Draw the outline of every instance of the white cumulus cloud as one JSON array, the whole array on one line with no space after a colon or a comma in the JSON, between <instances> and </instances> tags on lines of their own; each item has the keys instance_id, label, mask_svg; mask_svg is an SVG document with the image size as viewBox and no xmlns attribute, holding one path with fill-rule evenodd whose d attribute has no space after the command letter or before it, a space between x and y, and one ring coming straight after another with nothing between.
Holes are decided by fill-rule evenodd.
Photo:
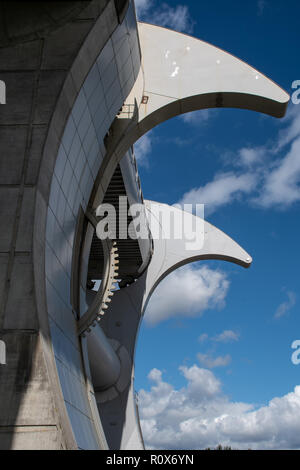
<instances>
[{"instance_id":1,"label":"white cumulus cloud","mask_svg":"<svg viewBox=\"0 0 300 470\"><path fill-rule=\"evenodd\" d=\"M290 291L288 291L287 294L288 299L284 302L279 305L274 315L274 318L280 318L283 316L287 315L288 313L295 304L296 302L296 296L294 292Z\"/></svg>"},{"instance_id":2,"label":"white cumulus cloud","mask_svg":"<svg viewBox=\"0 0 300 470\"><path fill-rule=\"evenodd\" d=\"M299 106L294 106L289 107L286 115L283 121L288 124L286 127L280 130L277 141L275 145L275 152L283 148L290 143L295 139L300 136L300 113Z\"/></svg>"},{"instance_id":3,"label":"white cumulus cloud","mask_svg":"<svg viewBox=\"0 0 300 470\"><path fill-rule=\"evenodd\" d=\"M251 193L256 186L257 183L255 175L251 173L247 173L238 175L231 172L224 173L220 173L216 175L213 181L209 182L203 186L196 188L194 188L184 194L182 198L179 202L179 204L205 204L205 214L213 212L222 206L232 202L243 194Z\"/></svg>"},{"instance_id":4,"label":"white cumulus cloud","mask_svg":"<svg viewBox=\"0 0 300 470\"><path fill-rule=\"evenodd\" d=\"M257 12L258 16L262 16L266 7L268 3L266 0L258 0L257 5Z\"/></svg>"},{"instance_id":5,"label":"white cumulus cloud","mask_svg":"<svg viewBox=\"0 0 300 470\"><path fill-rule=\"evenodd\" d=\"M190 317L202 314L204 310L214 308L219 308L223 306L229 286L229 281L225 273L219 270L215 270L211 269L205 265L188 265L178 269L172 273L159 284L150 301L146 310L145 319L148 324L155 324L167 319L180 316Z\"/></svg>"},{"instance_id":6,"label":"white cumulus cloud","mask_svg":"<svg viewBox=\"0 0 300 470\"><path fill-rule=\"evenodd\" d=\"M197 358L202 366L206 367L206 368L210 369L218 367L223 367L228 365L231 361L231 356L228 354L224 356L221 356L213 357L209 354L207 354L197 353Z\"/></svg>"},{"instance_id":7,"label":"white cumulus cloud","mask_svg":"<svg viewBox=\"0 0 300 470\"><path fill-rule=\"evenodd\" d=\"M286 209L300 200L300 107L293 106L288 112L284 122L286 126L278 132L273 142L260 147L252 146L242 147L234 153L230 151L224 152L223 161L227 166L232 165L231 171L217 173L212 180L199 187L193 188L185 193L178 204L196 204L205 203L205 214L209 214L235 201L245 201L253 205L268 208Z\"/></svg>"},{"instance_id":8,"label":"white cumulus cloud","mask_svg":"<svg viewBox=\"0 0 300 470\"><path fill-rule=\"evenodd\" d=\"M161 371L154 369L148 376L152 383L151 389L147 391L143 389L139 391L139 408L144 439L147 448L162 449L203 449L209 447L213 448L220 444L230 446L236 449L300 449L300 386L296 386L293 391L281 397L275 397L265 406L255 408L253 404L231 401L222 391L220 382L211 371L194 365L190 367L183 366L179 368L186 381L186 385L178 390L164 380Z\"/></svg>"},{"instance_id":9,"label":"white cumulus cloud","mask_svg":"<svg viewBox=\"0 0 300 470\"><path fill-rule=\"evenodd\" d=\"M238 164L242 166L248 167L252 167L253 165L261 162L266 152L266 149L262 147L255 148L251 148L245 147L246 148L241 148L238 153Z\"/></svg>"},{"instance_id":10,"label":"white cumulus cloud","mask_svg":"<svg viewBox=\"0 0 300 470\"><path fill-rule=\"evenodd\" d=\"M208 340L209 337L207 333L205 333L201 334L198 338L198 340L201 344L202 343Z\"/></svg>"},{"instance_id":11,"label":"white cumulus cloud","mask_svg":"<svg viewBox=\"0 0 300 470\"><path fill-rule=\"evenodd\" d=\"M279 206L288 206L300 200L300 138L297 138L292 144L291 149L284 158L278 161L276 166L266 177L261 194L256 200L258 204L264 207Z\"/></svg>"},{"instance_id":12,"label":"white cumulus cloud","mask_svg":"<svg viewBox=\"0 0 300 470\"><path fill-rule=\"evenodd\" d=\"M149 166L149 159L148 159L152 149L151 132L147 134L146 134L139 139L134 145L134 152L137 162L141 165L147 167Z\"/></svg>"},{"instance_id":13,"label":"white cumulus cloud","mask_svg":"<svg viewBox=\"0 0 300 470\"><path fill-rule=\"evenodd\" d=\"M153 0L135 0L135 6L136 12L138 19L139 19L149 11L153 4Z\"/></svg>"},{"instance_id":14,"label":"white cumulus cloud","mask_svg":"<svg viewBox=\"0 0 300 470\"><path fill-rule=\"evenodd\" d=\"M235 332L232 330L224 330L223 332L217 335L212 339L217 342L226 343L236 341L240 340L239 339L239 333Z\"/></svg>"},{"instance_id":15,"label":"white cumulus cloud","mask_svg":"<svg viewBox=\"0 0 300 470\"><path fill-rule=\"evenodd\" d=\"M187 5L177 5L173 7L164 2L162 3L156 2L152 0L136 0L135 3L137 15L138 19L144 21L161 26L170 28L180 32L192 33L194 22L192 19Z\"/></svg>"},{"instance_id":16,"label":"white cumulus cloud","mask_svg":"<svg viewBox=\"0 0 300 470\"><path fill-rule=\"evenodd\" d=\"M191 124L195 126L202 125L208 121L209 119L213 117L215 110L209 109L204 109L202 110L201 110L190 112L183 114L180 116L182 120L186 123Z\"/></svg>"},{"instance_id":17,"label":"white cumulus cloud","mask_svg":"<svg viewBox=\"0 0 300 470\"><path fill-rule=\"evenodd\" d=\"M221 343L227 343L231 342L238 341L240 337L239 333L232 330L224 330L224 331L212 337L209 337L207 333L204 333L199 336L198 339L199 342L202 343L208 340Z\"/></svg>"}]
</instances>

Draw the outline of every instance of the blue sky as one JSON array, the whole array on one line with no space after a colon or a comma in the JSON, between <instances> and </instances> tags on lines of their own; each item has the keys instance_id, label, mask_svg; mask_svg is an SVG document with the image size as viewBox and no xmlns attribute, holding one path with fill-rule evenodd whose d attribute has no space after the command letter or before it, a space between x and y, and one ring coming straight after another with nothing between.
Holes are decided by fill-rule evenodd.
<instances>
[{"instance_id":1,"label":"blue sky","mask_svg":"<svg viewBox=\"0 0 300 470\"><path fill-rule=\"evenodd\" d=\"M206 110L175 118L157 127L135 145L144 198L172 204L181 201L205 203L206 219L228 234L253 256L253 263L250 269L215 261L190 265L172 274L161 283L150 302L140 332L136 356L135 387L138 392L145 441L149 448L203 448L221 443L238 448L300 448L300 387L300 367L291 363L292 342L300 338L299 310L300 298L299 272L300 258L299 242L300 238L300 105L290 103L286 117L281 120L249 111L228 109ZM295 1L284 2L280 0L241 2L229 0L225 2L173 1L165 2L140 0L136 2L139 19L186 32L220 47L244 60L275 81L289 93L293 93L292 82L300 78L300 64L298 58L300 3Z\"/></svg>"}]
</instances>

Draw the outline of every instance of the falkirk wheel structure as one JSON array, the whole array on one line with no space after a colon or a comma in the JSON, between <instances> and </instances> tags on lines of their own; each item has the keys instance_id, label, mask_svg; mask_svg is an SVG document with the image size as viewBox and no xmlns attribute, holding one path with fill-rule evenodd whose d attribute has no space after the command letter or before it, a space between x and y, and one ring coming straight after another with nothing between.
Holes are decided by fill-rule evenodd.
<instances>
[{"instance_id":1,"label":"falkirk wheel structure","mask_svg":"<svg viewBox=\"0 0 300 470\"><path fill-rule=\"evenodd\" d=\"M137 22L133 0L94 0L85 2L2 2L0 14L5 33L0 37L0 78L6 85L6 104L0 107L1 171L0 179L0 212L5 223L0 231L1 282L0 339L5 346L6 364L0 364L0 449L144 449L134 389L134 356L137 333L148 301L158 283L173 270L189 262L211 259L229 261L248 268L252 260L249 254L227 235L204 220L198 225L202 241L199 247L188 248L185 238L154 237L153 232L167 228L155 215L157 208L165 221L174 213L182 215L180 210L158 202L144 201L132 145L150 129L172 117L199 109L219 107L244 108L280 118L284 116L289 98L288 94L260 72L232 55L199 39L161 27ZM100 240L97 232L102 204L113 206L118 217L120 195L128 205L140 203L144 237L110 237ZM127 228L133 220L126 210L123 223ZM197 216L189 214L190 222L197 223ZM93 280L98 280L99 290L93 289Z\"/></svg>"}]
</instances>

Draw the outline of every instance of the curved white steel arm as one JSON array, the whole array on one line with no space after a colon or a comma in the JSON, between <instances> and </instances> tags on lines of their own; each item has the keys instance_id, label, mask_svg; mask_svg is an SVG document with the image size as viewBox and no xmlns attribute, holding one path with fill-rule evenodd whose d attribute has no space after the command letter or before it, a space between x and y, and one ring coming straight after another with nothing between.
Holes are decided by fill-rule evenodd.
<instances>
[{"instance_id":1,"label":"curved white steel arm","mask_svg":"<svg viewBox=\"0 0 300 470\"><path fill-rule=\"evenodd\" d=\"M151 294L160 281L171 272L179 267L192 262L211 259L218 259L235 263L247 268L251 265L252 259L250 255L232 239L223 232L208 222L200 218L200 227L202 237L198 237L199 242L199 246L193 249L187 248L195 234L191 227L196 227L198 217L192 214L186 213L169 205L150 201L145 201L146 206L150 223L150 227L154 241L154 248L152 258L146 273L145 286L141 311L143 313ZM183 231L182 237L177 239L173 235L169 236L169 227L164 228L164 222L168 223L176 213L180 216L180 213L185 215L185 225L189 228ZM163 238L155 239L154 233L158 233L158 224L164 232ZM150 215L159 213L161 215L158 221L156 214L154 217Z\"/></svg>"},{"instance_id":2,"label":"curved white steel arm","mask_svg":"<svg viewBox=\"0 0 300 470\"><path fill-rule=\"evenodd\" d=\"M248 109L278 117L284 116L290 96L278 85L255 69L236 57L210 44L187 35L164 28L144 23L138 24L142 58L142 63L139 75L117 118L115 119L106 142L107 152L101 167L93 206L97 207L101 200L115 168L129 148L143 135L157 125L175 116L188 112L205 108L228 107Z\"/></svg>"},{"instance_id":3,"label":"curved white steel arm","mask_svg":"<svg viewBox=\"0 0 300 470\"><path fill-rule=\"evenodd\" d=\"M168 231L168 222L170 214L174 213L174 207L150 201L145 201L148 216L150 220L150 227L154 240L154 247L152 259L147 269L142 276L129 286L115 292L107 313L101 324L108 338L113 338L126 350L131 362L122 372L128 384L126 388L111 400L107 400L99 395L98 399L102 400L99 406L99 411L110 416L116 409L120 410L116 421L122 422L122 431L117 441L113 442L113 448L119 448L125 450L140 449L142 440L140 436L139 421L134 411L133 364L136 341L139 324L151 295L161 280L178 267L190 262L209 259L220 259L230 261L246 267L250 266L252 260L248 253L227 235L212 225L202 220L203 243L193 250L187 249L186 243L190 241L192 231L180 239L162 237L155 239L155 235L160 227L165 236ZM162 218L151 216L155 211L158 207ZM189 214L191 221L195 222L196 216ZM175 209L180 214L180 209Z\"/></svg>"},{"instance_id":4,"label":"curved white steel arm","mask_svg":"<svg viewBox=\"0 0 300 470\"><path fill-rule=\"evenodd\" d=\"M139 107L139 122L149 117L158 110L161 114L168 113L174 113L179 114L203 108L220 107L234 107L250 109L279 117L283 116L290 96L281 88L271 80L243 61L224 51L204 41L165 28L144 23L139 23L139 32L142 54L142 63L144 78L144 93L148 98L147 103ZM164 106L170 108L164 110Z\"/></svg>"}]
</instances>

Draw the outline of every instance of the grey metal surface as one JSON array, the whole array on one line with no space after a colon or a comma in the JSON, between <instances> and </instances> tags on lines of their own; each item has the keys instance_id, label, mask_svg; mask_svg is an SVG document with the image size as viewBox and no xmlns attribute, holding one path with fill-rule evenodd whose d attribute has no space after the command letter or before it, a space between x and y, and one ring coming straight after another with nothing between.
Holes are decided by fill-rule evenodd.
<instances>
[{"instance_id":1,"label":"grey metal surface","mask_svg":"<svg viewBox=\"0 0 300 470\"><path fill-rule=\"evenodd\" d=\"M108 389L108 388L116 383L119 377L121 369L120 362L117 356L105 335L99 325L96 325L88 335L87 337L88 347L88 352L90 364L91 376L95 392Z\"/></svg>"}]
</instances>

